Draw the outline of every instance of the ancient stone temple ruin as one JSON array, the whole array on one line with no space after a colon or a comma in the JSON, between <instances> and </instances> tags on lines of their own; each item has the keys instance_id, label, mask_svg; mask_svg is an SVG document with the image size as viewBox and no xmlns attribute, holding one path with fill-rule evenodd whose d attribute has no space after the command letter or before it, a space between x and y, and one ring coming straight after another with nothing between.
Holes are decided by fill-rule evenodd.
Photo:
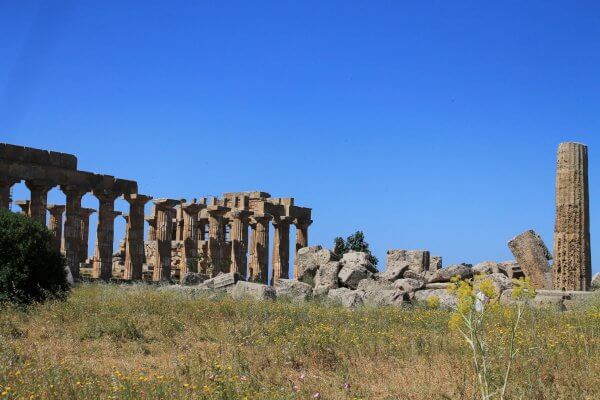
<instances>
[{"instance_id":1,"label":"ancient stone temple ruin","mask_svg":"<svg viewBox=\"0 0 600 400\"><path fill-rule=\"evenodd\" d=\"M554 283L555 289L564 290L589 290L591 281L591 256L590 233L589 195L588 172L588 151L587 146L577 143L563 143L559 146L557 163L556 186L556 221L554 233Z\"/></svg>"},{"instance_id":2,"label":"ancient stone temple ruin","mask_svg":"<svg viewBox=\"0 0 600 400\"><path fill-rule=\"evenodd\" d=\"M273 198L266 192L244 192L226 193L220 198L193 200L189 202L181 199L153 199L150 215L145 216L145 207L152 197L138 193L138 184L134 181L77 170L77 158L73 155L0 143L0 208L10 209L12 186L24 180L31 193L30 200L15 202L24 213L46 225L48 214L51 214L48 226L54 237L53 246L64 254L73 277L78 280L81 270L90 268L92 277L107 280L115 276L115 266L122 266L122 278L126 280L140 280L146 276L153 281L167 281L175 277L184 277L187 272L197 272L212 278L222 272L237 272L242 278L269 284L273 279L289 277L290 257L290 229L295 226L295 250L308 246L308 228L311 223L311 209L294 205L294 198ZM89 216L97 210L82 207L82 197L90 192L98 201L98 219L93 257L88 260ZM126 234L116 258L113 252L115 219L120 216L126 220ZM65 205L47 204L48 191L57 186L65 195ZM121 197L128 203L130 213L124 214L115 210L115 201ZM272 235L272 252L269 258L271 231ZM269 277L269 263L273 271ZM144 239L146 223L148 234Z\"/></svg>"}]
</instances>

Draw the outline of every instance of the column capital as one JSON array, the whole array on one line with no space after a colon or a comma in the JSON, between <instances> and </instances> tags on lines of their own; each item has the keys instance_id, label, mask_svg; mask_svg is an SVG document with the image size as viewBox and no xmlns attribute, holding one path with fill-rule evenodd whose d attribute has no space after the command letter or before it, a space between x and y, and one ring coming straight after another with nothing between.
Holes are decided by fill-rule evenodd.
<instances>
[{"instance_id":1,"label":"column capital","mask_svg":"<svg viewBox=\"0 0 600 400\"><path fill-rule=\"evenodd\" d=\"M144 219L146 221L150 224L151 224L151 225L156 223L156 217L154 216L145 216Z\"/></svg>"},{"instance_id":2,"label":"column capital","mask_svg":"<svg viewBox=\"0 0 600 400\"><path fill-rule=\"evenodd\" d=\"M289 225L293 223L294 222L294 218L290 216L274 216L272 222L273 226L285 225Z\"/></svg>"},{"instance_id":3,"label":"column capital","mask_svg":"<svg viewBox=\"0 0 600 400\"><path fill-rule=\"evenodd\" d=\"M47 206L47 210L49 211L51 215L60 215L65 212L66 206L64 205L52 204L48 204Z\"/></svg>"},{"instance_id":4,"label":"column capital","mask_svg":"<svg viewBox=\"0 0 600 400\"><path fill-rule=\"evenodd\" d=\"M81 217L87 218L96 211L95 209L91 208L80 208L79 207L78 212Z\"/></svg>"},{"instance_id":5,"label":"column capital","mask_svg":"<svg viewBox=\"0 0 600 400\"><path fill-rule=\"evenodd\" d=\"M26 180L25 183L26 187L32 190L38 189L45 190L46 192L56 186L56 183L46 180L38 180L35 179L31 180Z\"/></svg>"},{"instance_id":6,"label":"column capital","mask_svg":"<svg viewBox=\"0 0 600 400\"><path fill-rule=\"evenodd\" d=\"M60 189L65 195L80 198L84 195L89 192L89 189L81 186L71 185L62 185L61 184Z\"/></svg>"},{"instance_id":7,"label":"column capital","mask_svg":"<svg viewBox=\"0 0 600 400\"><path fill-rule=\"evenodd\" d=\"M294 219L293 223L297 228L301 228L304 229L309 227L313 222L313 220L308 220Z\"/></svg>"},{"instance_id":8,"label":"column capital","mask_svg":"<svg viewBox=\"0 0 600 400\"><path fill-rule=\"evenodd\" d=\"M184 212L190 215L197 215L202 209L206 208L206 205L193 202L191 203L185 203L181 204L181 207Z\"/></svg>"},{"instance_id":9,"label":"column capital","mask_svg":"<svg viewBox=\"0 0 600 400\"><path fill-rule=\"evenodd\" d=\"M121 194L121 192L116 190L110 189L93 189L92 192L95 197L97 197L100 202L114 202Z\"/></svg>"},{"instance_id":10,"label":"column capital","mask_svg":"<svg viewBox=\"0 0 600 400\"><path fill-rule=\"evenodd\" d=\"M177 200L165 198L160 198L158 199L154 199L153 202L157 210L161 209L162 210L171 209L181 202L180 200Z\"/></svg>"},{"instance_id":11,"label":"column capital","mask_svg":"<svg viewBox=\"0 0 600 400\"><path fill-rule=\"evenodd\" d=\"M251 212L247 210L239 209L235 208L226 214L226 217L230 219L236 219L247 220L252 214Z\"/></svg>"},{"instance_id":12,"label":"column capital","mask_svg":"<svg viewBox=\"0 0 600 400\"><path fill-rule=\"evenodd\" d=\"M226 214L230 209L226 207L222 206L215 205L211 205L206 208L207 213L212 216L222 216Z\"/></svg>"},{"instance_id":13,"label":"column capital","mask_svg":"<svg viewBox=\"0 0 600 400\"><path fill-rule=\"evenodd\" d=\"M265 224L267 223L272 219L272 215L268 214L255 214L250 217L250 223L253 225L263 223L261 224Z\"/></svg>"},{"instance_id":14,"label":"column capital","mask_svg":"<svg viewBox=\"0 0 600 400\"><path fill-rule=\"evenodd\" d=\"M14 201L14 203L21 208L21 209L24 214L28 214L29 212L30 201L28 200L18 200Z\"/></svg>"},{"instance_id":15,"label":"column capital","mask_svg":"<svg viewBox=\"0 0 600 400\"><path fill-rule=\"evenodd\" d=\"M153 199L153 197L145 195L137 194L138 193L134 194L125 194L123 195L123 199L127 201L130 205L139 204L144 205L149 201Z\"/></svg>"}]
</instances>

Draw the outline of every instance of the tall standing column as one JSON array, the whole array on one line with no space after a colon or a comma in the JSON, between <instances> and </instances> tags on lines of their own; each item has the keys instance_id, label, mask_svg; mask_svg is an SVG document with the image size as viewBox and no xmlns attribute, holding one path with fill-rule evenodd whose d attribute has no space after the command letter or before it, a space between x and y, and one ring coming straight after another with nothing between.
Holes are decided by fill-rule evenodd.
<instances>
[{"instance_id":1,"label":"tall standing column","mask_svg":"<svg viewBox=\"0 0 600 400\"><path fill-rule=\"evenodd\" d=\"M53 247L57 252L61 252L61 248L63 225L63 214L65 210L65 205L60 205L51 204L46 207L50 213L49 230L51 231L53 238Z\"/></svg>"},{"instance_id":2,"label":"tall standing column","mask_svg":"<svg viewBox=\"0 0 600 400\"><path fill-rule=\"evenodd\" d=\"M247 273L248 230L249 217L250 213L249 211L234 209L229 214L229 218L231 222L230 241L231 239L231 270L236 272L246 279Z\"/></svg>"},{"instance_id":3,"label":"tall standing column","mask_svg":"<svg viewBox=\"0 0 600 400\"><path fill-rule=\"evenodd\" d=\"M81 229L80 217L81 199L88 190L75 186L65 185L60 188L65 193L66 201L64 231L64 251L67 263L72 275L76 281L79 277L79 260L80 254L79 250L81 239L80 229Z\"/></svg>"},{"instance_id":4,"label":"tall standing column","mask_svg":"<svg viewBox=\"0 0 600 400\"><path fill-rule=\"evenodd\" d=\"M81 263L84 263L88 257L89 247L89 216L97 210L90 208L81 208L80 211L81 229L80 227L81 239L79 251L80 253L79 259Z\"/></svg>"},{"instance_id":5,"label":"tall standing column","mask_svg":"<svg viewBox=\"0 0 600 400\"><path fill-rule=\"evenodd\" d=\"M204 206L196 203L185 203L181 205L182 212L181 216L183 220L183 229L181 235L183 242L184 248L180 272L180 279L183 280L184 275L189 271L194 272L198 272L198 214Z\"/></svg>"},{"instance_id":6,"label":"tall standing column","mask_svg":"<svg viewBox=\"0 0 600 400\"><path fill-rule=\"evenodd\" d=\"M50 189L56 185L45 181L28 180L25 185L30 189L31 193L29 215L35 220L39 221L42 225L46 226L47 202L47 194Z\"/></svg>"},{"instance_id":7,"label":"tall standing column","mask_svg":"<svg viewBox=\"0 0 600 400\"><path fill-rule=\"evenodd\" d=\"M587 145L575 143L563 143L559 145L557 165L556 188L556 220L554 234L554 285L556 290L589 290L591 282L590 216L589 211L588 158Z\"/></svg>"},{"instance_id":8,"label":"tall standing column","mask_svg":"<svg viewBox=\"0 0 600 400\"><path fill-rule=\"evenodd\" d=\"M114 247L114 220L121 212L114 212L114 205L115 199L121 194L111 190L94 190L93 193L99 200L97 233L93 269L93 277L108 280L112 277L112 258Z\"/></svg>"},{"instance_id":9,"label":"tall standing column","mask_svg":"<svg viewBox=\"0 0 600 400\"><path fill-rule=\"evenodd\" d=\"M227 272L229 268L225 263L225 257L224 253L225 243L225 234L223 231L223 225L222 218L228 209L224 207L216 205L212 205L207 207L208 220L209 224L209 234L207 247L208 253L209 272L211 276L215 276L222 272Z\"/></svg>"},{"instance_id":10,"label":"tall standing column","mask_svg":"<svg viewBox=\"0 0 600 400\"><path fill-rule=\"evenodd\" d=\"M8 178L0 178L0 209L10 210L11 194L10 190L12 186L20 181L20 180Z\"/></svg>"},{"instance_id":11,"label":"tall standing column","mask_svg":"<svg viewBox=\"0 0 600 400\"><path fill-rule=\"evenodd\" d=\"M260 215L255 215L251 218L250 225L252 229L252 237L251 241L253 248L251 251L250 278L252 281L266 284L268 280L269 243L269 222L272 216L265 214Z\"/></svg>"},{"instance_id":12,"label":"tall standing column","mask_svg":"<svg viewBox=\"0 0 600 400\"><path fill-rule=\"evenodd\" d=\"M299 249L303 248L308 246L308 227L312 224L313 220L299 220L297 219L293 222L296 228L295 243L295 251L297 255ZM298 280L298 268L294 267L294 278Z\"/></svg>"},{"instance_id":13,"label":"tall standing column","mask_svg":"<svg viewBox=\"0 0 600 400\"><path fill-rule=\"evenodd\" d=\"M174 210L173 207L180 202L172 199L155 199L154 203L156 211L156 244L153 277L153 281L169 281L171 277L171 249L173 229L173 223L172 218Z\"/></svg>"},{"instance_id":14,"label":"tall standing column","mask_svg":"<svg viewBox=\"0 0 600 400\"><path fill-rule=\"evenodd\" d=\"M289 257L290 235L290 231L291 217L278 217L273 220L274 232L274 238L272 258L272 268L273 270L272 285L275 279L289 279Z\"/></svg>"},{"instance_id":15,"label":"tall standing column","mask_svg":"<svg viewBox=\"0 0 600 400\"><path fill-rule=\"evenodd\" d=\"M153 197L136 194L125 194L124 198L130 205L129 217L127 221L126 244L124 279L129 280L141 280L143 273L143 264L145 255L144 240L144 205Z\"/></svg>"}]
</instances>

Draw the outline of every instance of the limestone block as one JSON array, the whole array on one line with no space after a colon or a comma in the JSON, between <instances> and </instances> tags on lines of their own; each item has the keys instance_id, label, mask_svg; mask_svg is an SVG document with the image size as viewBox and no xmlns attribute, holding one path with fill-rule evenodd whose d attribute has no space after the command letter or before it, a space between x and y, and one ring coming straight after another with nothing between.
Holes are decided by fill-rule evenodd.
<instances>
[{"instance_id":1,"label":"limestone block","mask_svg":"<svg viewBox=\"0 0 600 400\"><path fill-rule=\"evenodd\" d=\"M358 307L363 305L364 292L357 290L353 290L346 288L340 288L336 289L333 289L328 292L328 298L331 302L340 304L345 307L350 308Z\"/></svg>"},{"instance_id":2,"label":"limestone block","mask_svg":"<svg viewBox=\"0 0 600 400\"><path fill-rule=\"evenodd\" d=\"M409 270L410 265L408 262L401 261L395 262L387 265L386 271L378 273L378 278L383 280L394 281L400 278Z\"/></svg>"},{"instance_id":3,"label":"limestone block","mask_svg":"<svg viewBox=\"0 0 600 400\"><path fill-rule=\"evenodd\" d=\"M449 267L438 270L429 278L429 283L444 282L449 282L452 278L456 276L460 279L468 279L472 277L472 266L469 264L463 264L450 265Z\"/></svg>"},{"instance_id":4,"label":"limestone block","mask_svg":"<svg viewBox=\"0 0 600 400\"><path fill-rule=\"evenodd\" d=\"M548 276L551 272L551 268L548 261L552 259L550 252L539 235L534 230L529 230L512 239L508 242L508 246L516 259L526 277L530 278L534 287L538 289L551 289L552 285L551 278L549 281Z\"/></svg>"},{"instance_id":5,"label":"limestone block","mask_svg":"<svg viewBox=\"0 0 600 400\"><path fill-rule=\"evenodd\" d=\"M209 278L205 275L199 273L193 272L186 272L181 281L181 285L185 286L189 286L198 285L202 283L208 279Z\"/></svg>"},{"instance_id":6,"label":"limestone block","mask_svg":"<svg viewBox=\"0 0 600 400\"><path fill-rule=\"evenodd\" d=\"M351 252L345 253L342 257L341 262L343 266L348 266L352 268L357 267L363 267L372 273L377 273L378 271L374 265L369 261L369 256L367 253L363 252L349 251Z\"/></svg>"},{"instance_id":7,"label":"limestone block","mask_svg":"<svg viewBox=\"0 0 600 400\"><path fill-rule=\"evenodd\" d=\"M408 293L413 292L420 289L424 286L424 281L408 278L402 278L404 279L399 279L394 282L394 286L398 289Z\"/></svg>"},{"instance_id":8,"label":"limestone block","mask_svg":"<svg viewBox=\"0 0 600 400\"><path fill-rule=\"evenodd\" d=\"M323 249L322 246L311 246L300 249L296 255L294 266L297 270L296 275L298 280L306 282L312 282L319 267L333 260L334 257L332 252L327 249Z\"/></svg>"},{"instance_id":9,"label":"limestone block","mask_svg":"<svg viewBox=\"0 0 600 400\"><path fill-rule=\"evenodd\" d=\"M240 280L240 276L235 272L230 273L221 273L213 278L207 280L203 282L203 286L213 289L225 289L230 286L234 285Z\"/></svg>"},{"instance_id":10,"label":"limestone block","mask_svg":"<svg viewBox=\"0 0 600 400\"><path fill-rule=\"evenodd\" d=\"M374 306L400 306L404 301L405 293L394 286L394 283L384 280L376 280L368 278L360 281L357 288L357 291L364 292L363 301L365 305Z\"/></svg>"},{"instance_id":11,"label":"limestone block","mask_svg":"<svg viewBox=\"0 0 600 400\"><path fill-rule=\"evenodd\" d=\"M474 276L479 275L487 275L500 272L500 268L498 263L496 262L489 261L485 261L483 262L478 264L473 267L472 270Z\"/></svg>"},{"instance_id":12,"label":"limestone block","mask_svg":"<svg viewBox=\"0 0 600 400\"><path fill-rule=\"evenodd\" d=\"M341 263L336 261L331 261L322 266L317 270L314 281L314 295L326 295L330 289L335 289L339 287L338 279L338 275L341 268Z\"/></svg>"},{"instance_id":13,"label":"limestone block","mask_svg":"<svg viewBox=\"0 0 600 400\"><path fill-rule=\"evenodd\" d=\"M440 256L430 256L429 271L433 273L434 272L439 269L443 268L443 258Z\"/></svg>"},{"instance_id":14,"label":"limestone block","mask_svg":"<svg viewBox=\"0 0 600 400\"><path fill-rule=\"evenodd\" d=\"M342 285L352 289L356 289L360 281L364 279L368 278L372 275L370 271L364 266L360 265L344 265L338 274L339 281Z\"/></svg>"},{"instance_id":15,"label":"limestone block","mask_svg":"<svg viewBox=\"0 0 600 400\"><path fill-rule=\"evenodd\" d=\"M237 300L248 298L255 300L274 300L276 297L276 292L274 288L270 286L259 283L242 281L238 281L233 288L229 292L232 297Z\"/></svg>"},{"instance_id":16,"label":"limestone block","mask_svg":"<svg viewBox=\"0 0 600 400\"><path fill-rule=\"evenodd\" d=\"M302 302L308 300L312 295L313 291L312 287L308 284L299 281L288 279L274 279L274 286L276 293L277 299L284 298L288 298L294 302Z\"/></svg>"},{"instance_id":17,"label":"limestone block","mask_svg":"<svg viewBox=\"0 0 600 400\"><path fill-rule=\"evenodd\" d=\"M591 284L592 289L595 290L596 290L600 289L600 273L596 273L592 279Z\"/></svg>"},{"instance_id":18,"label":"limestone block","mask_svg":"<svg viewBox=\"0 0 600 400\"><path fill-rule=\"evenodd\" d=\"M512 279L518 279L524 277L524 275L520 266L516 261L506 261L498 264L499 272L503 273Z\"/></svg>"},{"instance_id":19,"label":"limestone block","mask_svg":"<svg viewBox=\"0 0 600 400\"><path fill-rule=\"evenodd\" d=\"M403 278L413 279L422 281L423 282L428 282L429 278L433 275L428 272L415 272L411 270L405 270L405 271L402 275Z\"/></svg>"},{"instance_id":20,"label":"limestone block","mask_svg":"<svg viewBox=\"0 0 600 400\"><path fill-rule=\"evenodd\" d=\"M492 282L493 285L498 296L504 291L512 288L513 286L512 280L505 275L501 273L493 273L486 276L483 280L488 280Z\"/></svg>"},{"instance_id":21,"label":"limestone block","mask_svg":"<svg viewBox=\"0 0 600 400\"><path fill-rule=\"evenodd\" d=\"M458 304L458 299L455 295L451 294L445 289L426 289L414 292L414 299L419 303L423 304L427 304L427 299L431 297L435 297L439 299L440 303L439 308L446 309L456 309Z\"/></svg>"},{"instance_id":22,"label":"limestone block","mask_svg":"<svg viewBox=\"0 0 600 400\"><path fill-rule=\"evenodd\" d=\"M419 250L387 250L386 270L393 268L396 263L409 263L409 270L419 273L430 270L430 255L429 251Z\"/></svg>"},{"instance_id":23,"label":"limestone block","mask_svg":"<svg viewBox=\"0 0 600 400\"><path fill-rule=\"evenodd\" d=\"M447 290L451 285L451 283L449 282L440 282L438 283L426 283L424 286L425 289L442 289Z\"/></svg>"}]
</instances>

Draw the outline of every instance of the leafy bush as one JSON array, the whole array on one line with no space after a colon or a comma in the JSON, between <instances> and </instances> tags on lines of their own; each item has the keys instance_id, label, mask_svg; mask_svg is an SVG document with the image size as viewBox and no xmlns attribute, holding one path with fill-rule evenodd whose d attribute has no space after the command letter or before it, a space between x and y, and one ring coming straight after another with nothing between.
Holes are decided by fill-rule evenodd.
<instances>
[{"instance_id":1,"label":"leafy bush","mask_svg":"<svg viewBox=\"0 0 600 400\"><path fill-rule=\"evenodd\" d=\"M40 223L26 216L10 212L6 210L0 210L0 303L8 301L23 304L43 301L49 298L63 298L69 290L66 274L64 257L52 248L52 237L50 231Z\"/></svg>"},{"instance_id":2,"label":"leafy bush","mask_svg":"<svg viewBox=\"0 0 600 400\"><path fill-rule=\"evenodd\" d=\"M340 260L344 253L351 251L364 252L368 254L370 262L376 267L378 260L375 256L373 256L369 248L369 244L365 240L363 231L358 231L351 235L345 240L341 237L336 237L334 240L334 253Z\"/></svg>"}]
</instances>

